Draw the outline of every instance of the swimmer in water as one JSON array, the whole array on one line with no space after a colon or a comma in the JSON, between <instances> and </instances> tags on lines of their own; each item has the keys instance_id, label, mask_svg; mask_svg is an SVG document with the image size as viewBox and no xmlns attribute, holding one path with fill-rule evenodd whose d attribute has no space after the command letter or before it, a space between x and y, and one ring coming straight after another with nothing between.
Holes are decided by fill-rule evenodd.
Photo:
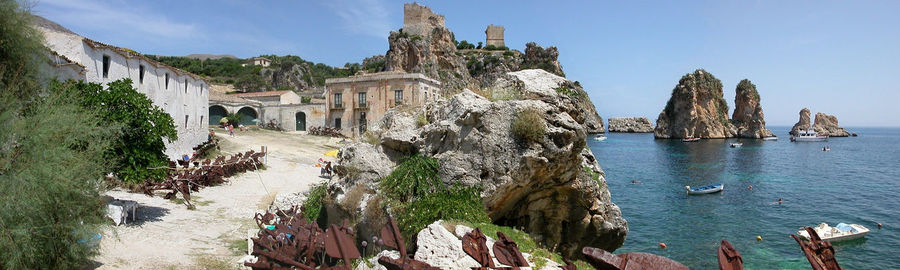
<instances>
[{"instance_id":1,"label":"swimmer in water","mask_svg":"<svg viewBox=\"0 0 900 270\"><path fill-rule=\"evenodd\" d=\"M642 182L637 180L632 180L632 182L630 183L635 184L642 184Z\"/></svg>"},{"instance_id":2,"label":"swimmer in water","mask_svg":"<svg viewBox=\"0 0 900 270\"><path fill-rule=\"evenodd\" d=\"M753 186L751 185L749 185L748 189L751 190L753 189Z\"/></svg>"},{"instance_id":3,"label":"swimmer in water","mask_svg":"<svg viewBox=\"0 0 900 270\"><path fill-rule=\"evenodd\" d=\"M783 203L783 199L781 198L780 198L775 202L778 204L782 204Z\"/></svg>"}]
</instances>

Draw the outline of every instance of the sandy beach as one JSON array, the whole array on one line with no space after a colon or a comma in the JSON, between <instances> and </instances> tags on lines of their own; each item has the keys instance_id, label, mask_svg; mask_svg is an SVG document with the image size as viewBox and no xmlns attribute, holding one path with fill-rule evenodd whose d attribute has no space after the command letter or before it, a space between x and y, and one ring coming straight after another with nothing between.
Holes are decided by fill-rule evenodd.
<instances>
[{"instance_id":1,"label":"sandy beach","mask_svg":"<svg viewBox=\"0 0 900 270\"><path fill-rule=\"evenodd\" d=\"M246 255L248 230L257 227L252 216L257 212L263 212L278 194L290 194L308 190L311 185L323 181L314 165L319 158L327 158L322 153L339 148L339 139L307 135L303 132L278 132L263 130L238 132L235 137L231 137L221 129L216 129L217 135L220 139L221 154L229 155L250 150L260 151L261 146L269 147L265 170L244 173L230 178L226 184L205 188L192 194L192 201L196 209L190 210L178 200L166 200L159 194L153 197L117 189L105 194L117 199L138 201L140 205L136 212L137 220L126 225L110 226L104 229L99 256L95 257L97 269L207 269L236 268L240 259Z\"/></svg>"}]
</instances>

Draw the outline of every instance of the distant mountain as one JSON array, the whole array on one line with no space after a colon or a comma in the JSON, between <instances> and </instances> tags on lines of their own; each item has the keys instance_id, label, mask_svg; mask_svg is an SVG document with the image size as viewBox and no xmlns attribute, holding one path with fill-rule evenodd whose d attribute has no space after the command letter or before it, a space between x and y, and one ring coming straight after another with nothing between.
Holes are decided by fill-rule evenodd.
<instances>
[{"instance_id":1,"label":"distant mountain","mask_svg":"<svg viewBox=\"0 0 900 270\"><path fill-rule=\"evenodd\" d=\"M230 58L234 59L238 59L238 57L231 55L225 54L221 55L205 54L191 54L183 57L194 59L202 60L213 59Z\"/></svg>"}]
</instances>

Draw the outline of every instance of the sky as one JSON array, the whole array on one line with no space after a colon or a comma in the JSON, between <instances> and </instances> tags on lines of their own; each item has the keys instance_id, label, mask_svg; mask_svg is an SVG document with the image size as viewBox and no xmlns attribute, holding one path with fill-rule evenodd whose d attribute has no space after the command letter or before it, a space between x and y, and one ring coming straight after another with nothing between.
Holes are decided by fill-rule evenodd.
<instances>
[{"instance_id":1,"label":"sky","mask_svg":"<svg viewBox=\"0 0 900 270\"><path fill-rule=\"evenodd\" d=\"M900 1L474 1L418 1L446 17L446 25L459 40L484 41L486 25L505 25L506 46L522 51L528 41L544 46L556 46L560 53L559 60L568 78L582 83L603 118L643 116L655 121L681 76L703 67L723 82L725 98L733 110L736 84L743 79L749 79L757 86L768 125L789 126L797 122L801 108L837 116L844 127L881 126L900 127L900 82ZM210 1L40 0L33 3L32 12L56 22L86 37L146 54L182 56L195 53L232 55L245 58L266 54L296 55L308 60L338 66L387 52L389 32L402 28L404 1L370 0L286 1L246 1L228 0Z\"/></svg>"}]
</instances>

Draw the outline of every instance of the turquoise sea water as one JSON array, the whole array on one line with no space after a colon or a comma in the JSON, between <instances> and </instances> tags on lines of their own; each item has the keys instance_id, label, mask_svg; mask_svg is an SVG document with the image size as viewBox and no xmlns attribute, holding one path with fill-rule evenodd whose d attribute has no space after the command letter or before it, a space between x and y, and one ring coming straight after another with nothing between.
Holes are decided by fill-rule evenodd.
<instances>
[{"instance_id":1,"label":"turquoise sea water","mask_svg":"<svg viewBox=\"0 0 900 270\"><path fill-rule=\"evenodd\" d=\"M727 145L738 140L703 140L693 143L684 143L679 140L655 140L652 134L612 133L602 142L590 138L588 144L605 171L613 202L620 206L630 229L625 244L614 253L646 252L672 258L694 269L717 269L716 250L721 239L729 240L742 255L747 269L811 269L795 240L788 236L803 226L814 226L824 221L833 226L840 222L861 224L872 230L864 239L835 243L837 261L846 269L900 269L900 181L900 129L876 128L854 128L860 137L831 138L826 142L793 143L788 140L787 127L770 127L779 137L778 141L742 139L743 147L731 148ZM724 182L725 190L720 194L686 196L684 185L699 186ZM668 249L659 249L657 242L666 242ZM875 224L879 222L885 226L879 230ZM821 151L826 144L832 151ZM783 197L784 204L773 203ZM632 180L638 180L643 184L631 184ZM761 236L763 240L757 243L756 236Z\"/></svg>"}]
</instances>

